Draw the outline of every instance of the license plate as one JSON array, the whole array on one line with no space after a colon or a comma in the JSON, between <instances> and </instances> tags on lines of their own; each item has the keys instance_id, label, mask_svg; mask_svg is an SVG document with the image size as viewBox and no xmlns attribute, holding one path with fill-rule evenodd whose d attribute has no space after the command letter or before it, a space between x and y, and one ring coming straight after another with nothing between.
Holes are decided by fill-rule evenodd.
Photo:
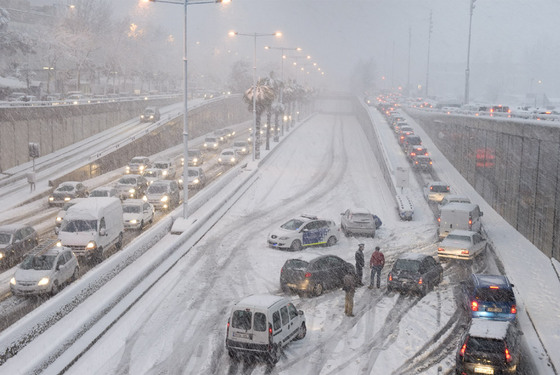
<instances>
[{"instance_id":1,"label":"license plate","mask_svg":"<svg viewBox=\"0 0 560 375\"><path fill-rule=\"evenodd\" d=\"M493 368L485 367L475 367L474 370L475 373L490 374L494 374L494 372Z\"/></svg>"},{"instance_id":2,"label":"license plate","mask_svg":"<svg viewBox=\"0 0 560 375\"><path fill-rule=\"evenodd\" d=\"M233 337L247 339L249 339L249 334L237 332L233 332Z\"/></svg>"},{"instance_id":3,"label":"license plate","mask_svg":"<svg viewBox=\"0 0 560 375\"><path fill-rule=\"evenodd\" d=\"M487 308L486 310L489 312L502 312L502 309L500 308Z\"/></svg>"}]
</instances>

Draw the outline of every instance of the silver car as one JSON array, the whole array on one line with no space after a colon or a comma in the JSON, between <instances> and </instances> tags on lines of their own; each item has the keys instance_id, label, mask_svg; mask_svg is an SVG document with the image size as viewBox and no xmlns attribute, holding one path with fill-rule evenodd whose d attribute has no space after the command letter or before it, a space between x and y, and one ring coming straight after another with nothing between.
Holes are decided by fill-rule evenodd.
<instances>
[{"instance_id":1,"label":"silver car","mask_svg":"<svg viewBox=\"0 0 560 375\"><path fill-rule=\"evenodd\" d=\"M462 230L453 230L442 241L438 247L438 257L441 259L458 259L471 260L486 249L487 241L477 232Z\"/></svg>"},{"instance_id":2,"label":"silver car","mask_svg":"<svg viewBox=\"0 0 560 375\"><path fill-rule=\"evenodd\" d=\"M347 237L353 235L359 235L375 237L376 229L376 222L373 214L366 209L362 208L358 208L354 209L348 209L343 213L341 215L341 230Z\"/></svg>"},{"instance_id":3,"label":"silver car","mask_svg":"<svg viewBox=\"0 0 560 375\"><path fill-rule=\"evenodd\" d=\"M18 266L14 275L10 281L10 286L12 294L17 295L23 295L56 294L64 285L76 280L79 276L79 266L77 258L70 248L62 246L57 246L52 240L43 245L34 253L27 256L22 263Z\"/></svg>"},{"instance_id":4,"label":"silver car","mask_svg":"<svg viewBox=\"0 0 560 375\"><path fill-rule=\"evenodd\" d=\"M444 182L436 181L426 185L426 196L429 201L437 202L441 202L444 198L446 196L450 193L450 186Z\"/></svg>"}]
</instances>

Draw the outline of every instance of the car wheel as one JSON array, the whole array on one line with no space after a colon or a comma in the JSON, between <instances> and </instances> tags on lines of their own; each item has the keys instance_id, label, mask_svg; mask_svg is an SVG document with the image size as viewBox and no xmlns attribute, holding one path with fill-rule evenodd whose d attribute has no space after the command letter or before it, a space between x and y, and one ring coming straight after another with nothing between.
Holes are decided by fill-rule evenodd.
<instances>
[{"instance_id":1,"label":"car wheel","mask_svg":"<svg viewBox=\"0 0 560 375\"><path fill-rule=\"evenodd\" d=\"M118 240L116 244L116 247L119 251L122 248L123 244L123 235L122 231L119 235L119 236Z\"/></svg>"},{"instance_id":2,"label":"car wheel","mask_svg":"<svg viewBox=\"0 0 560 375\"><path fill-rule=\"evenodd\" d=\"M440 272L437 283L439 285L443 280L443 272Z\"/></svg>"},{"instance_id":3,"label":"car wheel","mask_svg":"<svg viewBox=\"0 0 560 375\"><path fill-rule=\"evenodd\" d=\"M421 289L421 293L420 293L422 297L426 296L429 290L429 287L427 282L423 284Z\"/></svg>"},{"instance_id":4,"label":"car wheel","mask_svg":"<svg viewBox=\"0 0 560 375\"><path fill-rule=\"evenodd\" d=\"M304 323L303 322L299 328L298 333L294 340L297 341L303 339L306 335L306 331L307 333L305 322Z\"/></svg>"},{"instance_id":5,"label":"car wheel","mask_svg":"<svg viewBox=\"0 0 560 375\"><path fill-rule=\"evenodd\" d=\"M59 290L58 281L55 280L53 283L52 287L51 288L51 295L53 296L57 294Z\"/></svg>"},{"instance_id":6,"label":"car wheel","mask_svg":"<svg viewBox=\"0 0 560 375\"><path fill-rule=\"evenodd\" d=\"M387 287L387 291L390 292L394 291L393 290L392 286L388 285Z\"/></svg>"},{"instance_id":7,"label":"car wheel","mask_svg":"<svg viewBox=\"0 0 560 375\"><path fill-rule=\"evenodd\" d=\"M140 224L140 228L139 226L140 231L142 231L144 227L144 221L142 220Z\"/></svg>"},{"instance_id":8,"label":"car wheel","mask_svg":"<svg viewBox=\"0 0 560 375\"><path fill-rule=\"evenodd\" d=\"M294 240L291 245L290 250L295 251L300 251L302 249L302 245L300 240Z\"/></svg>"},{"instance_id":9,"label":"car wheel","mask_svg":"<svg viewBox=\"0 0 560 375\"><path fill-rule=\"evenodd\" d=\"M321 283L316 283L313 288L313 293L311 293L315 296L319 296L323 294L323 287Z\"/></svg>"},{"instance_id":10,"label":"car wheel","mask_svg":"<svg viewBox=\"0 0 560 375\"><path fill-rule=\"evenodd\" d=\"M278 345L274 345L270 353L269 354L269 359L268 357L269 363L270 363L274 365L279 362L279 349Z\"/></svg>"},{"instance_id":11,"label":"car wheel","mask_svg":"<svg viewBox=\"0 0 560 375\"><path fill-rule=\"evenodd\" d=\"M335 236L330 236L326 244L329 247L334 246L337 242L337 240Z\"/></svg>"},{"instance_id":12,"label":"car wheel","mask_svg":"<svg viewBox=\"0 0 560 375\"><path fill-rule=\"evenodd\" d=\"M232 359L234 360L238 360L239 359L237 355L236 355L234 351L230 350L228 350L228 356Z\"/></svg>"},{"instance_id":13,"label":"car wheel","mask_svg":"<svg viewBox=\"0 0 560 375\"><path fill-rule=\"evenodd\" d=\"M70 280L72 281L70 282L73 282L77 280L79 276L79 269L77 266L74 270L74 271Z\"/></svg>"}]
</instances>

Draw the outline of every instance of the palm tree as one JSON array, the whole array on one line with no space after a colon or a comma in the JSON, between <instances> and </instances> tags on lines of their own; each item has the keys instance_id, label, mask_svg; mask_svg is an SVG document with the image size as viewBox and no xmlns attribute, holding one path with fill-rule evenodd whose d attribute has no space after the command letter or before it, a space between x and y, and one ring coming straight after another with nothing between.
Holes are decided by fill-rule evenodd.
<instances>
[{"instance_id":1,"label":"palm tree","mask_svg":"<svg viewBox=\"0 0 560 375\"><path fill-rule=\"evenodd\" d=\"M275 98L274 102L269 105L267 109L267 120L266 143L266 150L270 150L270 137L271 121L272 113L275 112L276 114L275 129L277 128L278 122L278 113L276 112L278 101L279 96L280 98L280 92L282 85L282 81L275 78L274 72L270 72L270 76L268 78L264 78L262 81L273 90L275 94Z\"/></svg>"},{"instance_id":2,"label":"palm tree","mask_svg":"<svg viewBox=\"0 0 560 375\"><path fill-rule=\"evenodd\" d=\"M252 112L253 110L253 94L255 98L255 133L256 135L254 140L255 146L255 152L254 159L260 159L260 139L261 117L262 113L270 107L275 98L274 90L266 84L266 79L262 79L257 82L256 87L249 88L244 94L243 99L248 105L248 110Z\"/></svg>"}]
</instances>

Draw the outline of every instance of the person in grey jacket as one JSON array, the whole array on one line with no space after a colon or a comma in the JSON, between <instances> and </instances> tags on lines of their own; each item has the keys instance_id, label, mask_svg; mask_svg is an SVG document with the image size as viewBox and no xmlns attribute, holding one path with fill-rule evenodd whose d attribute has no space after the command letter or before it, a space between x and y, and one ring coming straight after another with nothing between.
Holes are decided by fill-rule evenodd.
<instances>
[{"instance_id":1,"label":"person in grey jacket","mask_svg":"<svg viewBox=\"0 0 560 375\"><path fill-rule=\"evenodd\" d=\"M363 252L364 248L364 244L360 242L358 249L355 254L356 270L356 275L357 285L358 287L363 286L362 280L363 274L363 269L365 265L364 253Z\"/></svg>"}]
</instances>

